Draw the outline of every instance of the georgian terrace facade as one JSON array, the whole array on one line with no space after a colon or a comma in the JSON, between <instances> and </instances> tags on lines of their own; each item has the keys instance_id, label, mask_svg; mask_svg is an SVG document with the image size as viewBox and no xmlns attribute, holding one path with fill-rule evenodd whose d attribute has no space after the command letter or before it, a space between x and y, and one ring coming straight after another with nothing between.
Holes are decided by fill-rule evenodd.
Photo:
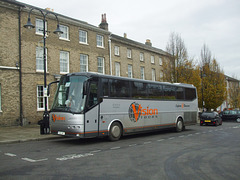
<instances>
[{"instance_id":1,"label":"georgian terrace facade","mask_svg":"<svg viewBox=\"0 0 240 180\"><path fill-rule=\"evenodd\" d=\"M49 14L46 18L46 26L47 34L46 45L47 83L58 80L62 74L77 72L95 72L112 75L158 81L163 78L162 65L162 61L170 61L170 55L160 49L153 47L149 39L144 43L140 43L127 38L125 33L123 37L111 33L108 29L108 24L106 20L106 15L102 15L102 20L99 27L91 25L86 22L61 15L54 12L57 16L59 20L60 28L64 33L59 37L52 33L56 29L57 23L55 17ZM33 10L30 15L32 24L36 27L30 31L22 27L27 23L29 10L36 7L16 1L4 0L0 0L0 32L1 36L0 49L0 125L4 126L34 124L38 122L42 117L44 109L43 87L44 83L43 62L43 18L40 12ZM53 86L50 96L47 103L49 110L53 100L55 87ZM53 9L41 9L46 12Z\"/></svg>"}]
</instances>

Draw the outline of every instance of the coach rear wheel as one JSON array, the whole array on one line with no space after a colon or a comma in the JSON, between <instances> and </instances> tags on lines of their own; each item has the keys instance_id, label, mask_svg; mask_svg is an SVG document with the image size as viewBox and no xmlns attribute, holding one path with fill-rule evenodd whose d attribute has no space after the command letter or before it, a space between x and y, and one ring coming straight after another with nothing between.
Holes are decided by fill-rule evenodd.
<instances>
[{"instance_id":1,"label":"coach rear wheel","mask_svg":"<svg viewBox=\"0 0 240 180\"><path fill-rule=\"evenodd\" d=\"M110 141L115 141L119 140L122 134L122 128L120 124L121 123L115 122L111 125L109 133L109 137Z\"/></svg>"},{"instance_id":2,"label":"coach rear wheel","mask_svg":"<svg viewBox=\"0 0 240 180\"><path fill-rule=\"evenodd\" d=\"M181 118L178 118L176 125L176 131L179 132L183 131L185 127L184 126L183 122Z\"/></svg>"}]
</instances>

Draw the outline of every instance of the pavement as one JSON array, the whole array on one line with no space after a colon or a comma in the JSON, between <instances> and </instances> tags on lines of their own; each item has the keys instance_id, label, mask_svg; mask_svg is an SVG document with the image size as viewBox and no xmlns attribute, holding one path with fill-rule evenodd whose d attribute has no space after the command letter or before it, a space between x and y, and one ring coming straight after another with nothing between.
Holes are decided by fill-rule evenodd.
<instances>
[{"instance_id":1,"label":"pavement","mask_svg":"<svg viewBox=\"0 0 240 180\"><path fill-rule=\"evenodd\" d=\"M38 125L28 125L24 126L18 126L4 127L0 126L0 144L4 144L21 142L32 141L37 141L49 139L59 138L61 136L59 136L48 134L41 135L40 132L40 126Z\"/></svg>"}]
</instances>

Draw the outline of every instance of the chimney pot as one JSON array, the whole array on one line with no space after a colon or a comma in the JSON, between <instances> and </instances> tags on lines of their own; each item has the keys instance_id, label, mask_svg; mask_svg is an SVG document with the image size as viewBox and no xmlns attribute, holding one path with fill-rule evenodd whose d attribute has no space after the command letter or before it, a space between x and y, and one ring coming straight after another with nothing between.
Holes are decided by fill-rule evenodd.
<instances>
[{"instance_id":1,"label":"chimney pot","mask_svg":"<svg viewBox=\"0 0 240 180\"><path fill-rule=\"evenodd\" d=\"M146 39L145 45L152 46L151 40L150 39Z\"/></svg>"}]
</instances>

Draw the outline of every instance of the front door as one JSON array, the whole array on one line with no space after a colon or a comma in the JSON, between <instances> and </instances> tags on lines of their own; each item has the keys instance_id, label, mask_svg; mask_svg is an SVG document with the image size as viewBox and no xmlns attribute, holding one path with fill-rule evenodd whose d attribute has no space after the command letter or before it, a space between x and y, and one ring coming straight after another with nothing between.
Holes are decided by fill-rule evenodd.
<instances>
[{"instance_id":1,"label":"front door","mask_svg":"<svg viewBox=\"0 0 240 180\"><path fill-rule=\"evenodd\" d=\"M91 137L98 136L99 130L99 113L98 88L98 81L96 80L91 80L90 83L89 87L89 91L87 100L85 117L84 121L85 125L84 133L85 131L85 137Z\"/></svg>"}]
</instances>

